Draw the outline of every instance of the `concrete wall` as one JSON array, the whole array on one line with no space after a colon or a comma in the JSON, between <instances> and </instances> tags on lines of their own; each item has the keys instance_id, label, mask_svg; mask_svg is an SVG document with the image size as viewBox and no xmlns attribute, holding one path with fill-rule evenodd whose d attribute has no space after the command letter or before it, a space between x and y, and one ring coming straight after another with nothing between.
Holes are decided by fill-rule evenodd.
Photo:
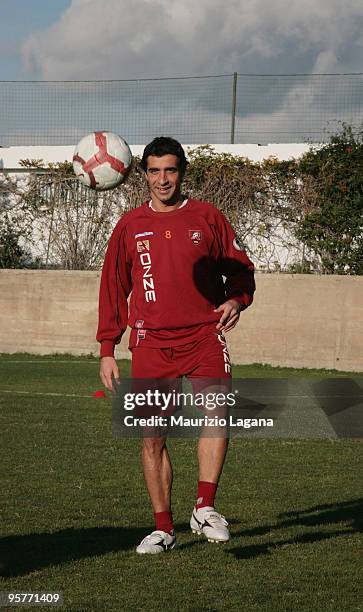
<instances>
[{"instance_id":1,"label":"concrete wall","mask_svg":"<svg viewBox=\"0 0 363 612\"><path fill-rule=\"evenodd\" d=\"M273 365L363 371L363 277L262 274L256 274L257 289L254 305L241 315L239 326L227 335L233 363L268 363ZM98 353L98 346L94 338L97 324L97 307L100 273L81 271L48 271L0 270L0 352L27 352L46 354L57 352L79 354ZM118 357L129 357L126 337L117 351Z\"/></svg>"}]
</instances>

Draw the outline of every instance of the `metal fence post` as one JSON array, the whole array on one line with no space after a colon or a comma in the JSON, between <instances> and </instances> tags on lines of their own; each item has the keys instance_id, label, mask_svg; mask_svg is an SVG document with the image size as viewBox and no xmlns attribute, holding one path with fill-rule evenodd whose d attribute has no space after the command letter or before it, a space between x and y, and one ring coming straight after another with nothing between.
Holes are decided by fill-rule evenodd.
<instances>
[{"instance_id":1,"label":"metal fence post","mask_svg":"<svg viewBox=\"0 0 363 612\"><path fill-rule=\"evenodd\" d=\"M232 95L232 100L231 121L231 144L234 144L235 140L235 125L236 107L236 103L237 81L237 72L233 73Z\"/></svg>"}]
</instances>

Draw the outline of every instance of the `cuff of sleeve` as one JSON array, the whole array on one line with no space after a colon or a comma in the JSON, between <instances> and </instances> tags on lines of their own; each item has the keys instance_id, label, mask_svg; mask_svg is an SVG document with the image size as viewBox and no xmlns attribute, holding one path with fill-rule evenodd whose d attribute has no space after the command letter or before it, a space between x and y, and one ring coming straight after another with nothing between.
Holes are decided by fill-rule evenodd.
<instances>
[{"instance_id":1,"label":"cuff of sleeve","mask_svg":"<svg viewBox=\"0 0 363 612\"><path fill-rule=\"evenodd\" d=\"M101 343L100 353L100 357L110 356L113 357L114 355L115 342L112 340L103 340Z\"/></svg>"},{"instance_id":2,"label":"cuff of sleeve","mask_svg":"<svg viewBox=\"0 0 363 612\"><path fill-rule=\"evenodd\" d=\"M240 306L241 311L246 309L249 305L250 306L253 300L253 296L249 295L251 294L244 293L241 297L241 295L237 296L231 296L227 299L232 299L236 301Z\"/></svg>"}]
</instances>

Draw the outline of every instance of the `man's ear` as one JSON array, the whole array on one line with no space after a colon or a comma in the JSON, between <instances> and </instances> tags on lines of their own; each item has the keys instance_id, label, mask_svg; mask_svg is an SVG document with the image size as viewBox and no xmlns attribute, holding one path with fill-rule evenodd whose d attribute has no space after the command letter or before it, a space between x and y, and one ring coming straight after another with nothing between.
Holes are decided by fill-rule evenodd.
<instances>
[{"instance_id":1,"label":"man's ear","mask_svg":"<svg viewBox=\"0 0 363 612\"><path fill-rule=\"evenodd\" d=\"M139 169L141 173L141 174L146 181L147 179L147 173L139 164Z\"/></svg>"}]
</instances>

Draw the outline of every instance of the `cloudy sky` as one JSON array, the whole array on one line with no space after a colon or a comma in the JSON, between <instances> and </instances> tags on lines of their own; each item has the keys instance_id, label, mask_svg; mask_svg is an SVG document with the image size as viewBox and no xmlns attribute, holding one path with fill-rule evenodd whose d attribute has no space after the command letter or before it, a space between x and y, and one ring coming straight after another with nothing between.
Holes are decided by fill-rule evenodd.
<instances>
[{"instance_id":1,"label":"cloudy sky","mask_svg":"<svg viewBox=\"0 0 363 612\"><path fill-rule=\"evenodd\" d=\"M0 0L0 80L87 80L145 78L238 73L279 74L304 73L310 74L363 72L363 0L237 0L17 0ZM295 103L301 92L301 84L297 90L288 86L278 101L282 109L292 99ZM220 112L212 106L204 112ZM264 107L261 117L270 111Z\"/></svg>"},{"instance_id":2,"label":"cloudy sky","mask_svg":"<svg viewBox=\"0 0 363 612\"><path fill-rule=\"evenodd\" d=\"M112 79L194 75L239 72L247 73L346 72L361 72L363 67L363 2L359 0L210 0L0 0L0 46L1 52L0 79Z\"/></svg>"}]
</instances>

